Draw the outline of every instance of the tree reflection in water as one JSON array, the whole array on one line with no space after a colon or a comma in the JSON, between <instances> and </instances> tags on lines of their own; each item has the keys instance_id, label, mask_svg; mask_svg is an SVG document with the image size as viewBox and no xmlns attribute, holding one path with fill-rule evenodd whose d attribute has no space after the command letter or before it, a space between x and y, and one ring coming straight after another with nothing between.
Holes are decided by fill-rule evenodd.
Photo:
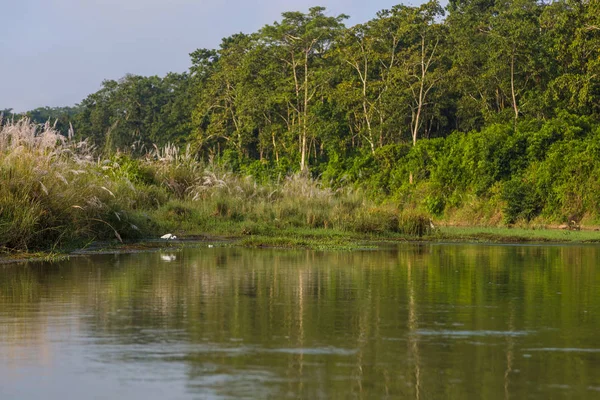
<instances>
[{"instance_id":1,"label":"tree reflection in water","mask_svg":"<svg viewBox=\"0 0 600 400\"><path fill-rule=\"evenodd\" d=\"M273 397L332 398L468 398L509 399L533 393L544 399L558 383L568 395L585 397L593 387L600 387L600 354L595 334L600 327L599 248L592 246L510 246L407 244L378 251L326 252L221 248L185 249L180 252L115 255L73 259L55 264L10 265L0 270L0 356L4 361L1 373L21 368L24 362L59 369L65 356L56 346L79 346L101 365L123 367L135 363L144 374L160 377L165 370L177 371L170 381L190 395L241 396L251 392Z\"/></svg>"}]
</instances>

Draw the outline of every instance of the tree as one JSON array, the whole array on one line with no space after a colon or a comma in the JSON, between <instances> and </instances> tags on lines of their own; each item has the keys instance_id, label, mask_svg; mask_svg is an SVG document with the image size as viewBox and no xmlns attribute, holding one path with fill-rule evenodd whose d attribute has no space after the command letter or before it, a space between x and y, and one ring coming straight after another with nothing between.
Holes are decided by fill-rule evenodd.
<instances>
[{"instance_id":1,"label":"tree","mask_svg":"<svg viewBox=\"0 0 600 400\"><path fill-rule=\"evenodd\" d=\"M400 55L402 59L402 68L397 70L399 80L407 85L412 99L411 110L411 133L413 146L416 145L423 123L423 116L426 108L430 103L431 92L440 82L444 77L446 72L441 58L442 52L440 42L444 35L443 25L437 24L435 19L443 15L443 10L437 1L433 0L418 7L395 6L394 11L400 21L400 25L404 34L404 41L407 45Z\"/></svg>"},{"instance_id":2,"label":"tree","mask_svg":"<svg viewBox=\"0 0 600 400\"><path fill-rule=\"evenodd\" d=\"M356 131L368 144L373 154L377 146L401 140L403 130L410 133L410 140L414 144L422 131L425 114L429 112L434 120L437 100L433 93L439 88L448 68L445 61L442 41L445 28L435 20L444 13L437 1L432 1L419 7L397 6L392 9L379 12L376 18L363 25L359 25L346 31L337 49L341 64L349 68L338 87L338 97L343 107L348 109Z\"/></svg>"},{"instance_id":3,"label":"tree","mask_svg":"<svg viewBox=\"0 0 600 400\"><path fill-rule=\"evenodd\" d=\"M376 140L374 133L373 121L375 116L377 97L372 88L376 83L377 76L373 71L376 67L374 63L374 56L372 52L372 38L369 31L369 26L365 24L356 26L346 30L339 40L336 50L337 61L340 65L340 81L336 87L335 96L339 105L348 116L350 130L366 140L372 153L375 153Z\"/></svg>"},{"instance_id":4,"label":"tree","mask_svg":"<svg viewBox=\"0 0 600 400\"><path fill-rule=\"evenodd\" d=\"M314 132L310 132L309 107L315 99L322 88L326 77L318 71L324 65L324 56L344 27L343 22L348 16L340 15L336 17L329 17L324 14L325 8L321 7L314 7L309 9L309 14L298 12L287 12L282 14L283 20L272 25L268 25L261 29L260 36L267 46L275 50L273 54L285 69L290 79L286 89L293 91L288 103L291 115L290 122L290 129L298 134L298 144L300 156L300 171L306 171L308 167L308 157L309 141Z\"/></svg>"},{"instance_id":5,"label":"tree","mask_svg":"<svg viewBox=\"0 0 600 400\"><path fill-rule=\"evenodd\" d=\"M85 98L79 106L81 110L74 120L76 133L83 138L91 138L94 144L109 152L118 149L122 151L143 151L155 144L160 146L170 142L182 142L190 133L190 123L189 75L185 74L169 74L165 78L128 75L118 81L110 80L103 82L103 87L97 92Z\"/></svg>"},{"instance_id":6,"label":"tree","mask_svg":"<svg viewBox=\"0 0 600 400\"><path fill-rule=\"evenodd\" d=\"M497 78L499 89L509 100L514 116L515 127L521 112L520 101L523 97L526 90L530 91L541 84L541 80L532 85L539 76L543 67L537 63L541 56L539 16L541 9L536 0L497 0L494 8L494 12L488 32L490 49L487 67Z\"/></svg>"},{"instance_id":7,"label":"tree","mask_svg":"<svg viewBox=\"0 0 600 400\"><path fill-rule=\"evenodd\" d=\"M600 94L600 85L599 81L600 71L600 5L597 1L575 0L560 0L552 3L545 8L541 18L541 23L550 57L554 62L555 66L546 96L546 103L552 108L565 110L580 114L591 114L600 112L597 99Z\"/></svg>"},{"instance_id":8,"label":"tree","mask_svg":"<svg viewBox=\"0 0 600 400\"><path fill-rule=\"evenodd\" d=\"M244 104L248 96L244 89L248 80L248 64L245 59L255 45L255 41L252 36L237 34L224 39L218 52L218 62L214 65L210 75L205 81L200 94L200 100L194 112L199 120L203 120L207 122L201 129L199 139L201 146L206 146L213 142L232 146L239 155L247 153L249 145L253 140L252 136L254 128L250 110L245 109Z\"/></svg>"},{"instance_id":9,"label":"tree","mask_svg":"<svg viewBox=\"0 0 600 400\"><path fill-rule=\"evenodd\" d=\"M541 107L534 105L547 83L545 68L547 59L544 55L542 38L540 34L539 16L544 6L533 0L459 0L450 2L449 9L450 13L447 21L451 38L453 70L452 76L460 92L458 115L467 119L466 128L480 128L484 123L512 119L515 125L523 111L537 112Z\"/></svg>"}]
</instances>

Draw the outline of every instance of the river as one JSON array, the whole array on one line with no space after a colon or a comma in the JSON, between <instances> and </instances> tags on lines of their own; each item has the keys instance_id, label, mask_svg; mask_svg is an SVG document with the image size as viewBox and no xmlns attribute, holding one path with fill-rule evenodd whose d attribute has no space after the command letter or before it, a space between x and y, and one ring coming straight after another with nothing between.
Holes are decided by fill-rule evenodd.
<instances>
[{"instance_id":1,"label":"river","mask_svg":"<svg viewBox=\"0 0 600 400\"><path fill-rule=\"evenodd\" d=\"M87 256L50 264L42 262L0 265L0 399L295 399L577 399L600 398L600 246L563 245L402 244L377 250L345 251L278 250L204 246L145 253Z\"/></svg>"}]
</instances>

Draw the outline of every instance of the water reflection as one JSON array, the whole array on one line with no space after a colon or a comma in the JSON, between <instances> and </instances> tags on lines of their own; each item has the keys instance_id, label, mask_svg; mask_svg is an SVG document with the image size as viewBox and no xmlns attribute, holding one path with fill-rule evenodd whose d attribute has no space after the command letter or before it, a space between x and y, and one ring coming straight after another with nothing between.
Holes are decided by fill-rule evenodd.
<instances>
[{"instance_id":1,"label":"water reflection","mask_svg":"<svg viewBox=\"0 0 600 400\"><path fill-rule=\"evenodd\" d=\"M590 246L503 246L415 244L379 251L347 252L284 251L219 248L188 249L178 252L114 255L75 259L54 265L38 264L4 266L0 271L0 398L57 398L93 390L98 397L156 398L226 398L237 397L270 398L469 398L506 399L511 398L590 397L600 385L600 347L596 333L600 327L600 277L597 271L599 247Z\"/></svg>"}]
</instances>

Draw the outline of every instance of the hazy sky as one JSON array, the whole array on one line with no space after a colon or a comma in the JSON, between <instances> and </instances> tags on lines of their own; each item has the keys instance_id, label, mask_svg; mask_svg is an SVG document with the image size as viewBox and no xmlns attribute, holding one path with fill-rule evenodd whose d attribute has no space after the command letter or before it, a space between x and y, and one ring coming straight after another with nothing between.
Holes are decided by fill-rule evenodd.
<instances>
[{"instance_id":1,"label":"hazy sky","mask_svg":"<svg viewBox=\"0 0 600 400\"><path fill-rule=\"evenodd\" d=\"M69 106L79 102L89 94L98 90L103 79L117 79L128 73L143 75L163 75L170 71L183 72L190 66L189 53L198 48L216 48L222 38L238 32L251 33L279 19L281 11L306 11L313 5L325 6L329 15L347 14L351 16L348 25L366 21L374 17L377 10L390 8L402 0L319 0L245 0L55 0L2 0L2 21L0 25L0 109L12 108L16 111L24 111L42 106ZM418 5L422 0L406 0L405 4Z\"/></svg>"}]
</instances>

